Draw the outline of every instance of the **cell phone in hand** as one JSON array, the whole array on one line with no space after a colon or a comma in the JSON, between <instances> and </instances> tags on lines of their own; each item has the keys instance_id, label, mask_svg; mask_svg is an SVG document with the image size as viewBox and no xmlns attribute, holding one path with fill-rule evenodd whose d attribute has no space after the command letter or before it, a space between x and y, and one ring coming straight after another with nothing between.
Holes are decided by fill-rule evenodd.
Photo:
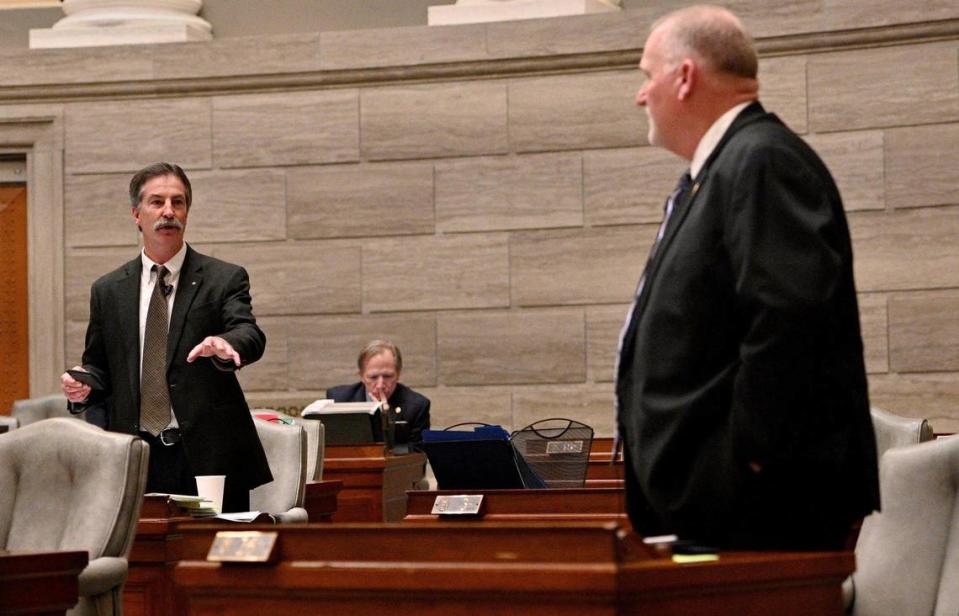
<instances>
[{"instance_id":1,"label":"cell phone in hand","mask_svg":"<svg viewBox=\"0 0 959 616\"><path fill-rule=\"evenodd\" d=\"M91 387L93 389L103 389L97 377L93 374L82 370L72 369L68 369L67 372L71 377L80 382Z\"/></svg>"}]
</instances>

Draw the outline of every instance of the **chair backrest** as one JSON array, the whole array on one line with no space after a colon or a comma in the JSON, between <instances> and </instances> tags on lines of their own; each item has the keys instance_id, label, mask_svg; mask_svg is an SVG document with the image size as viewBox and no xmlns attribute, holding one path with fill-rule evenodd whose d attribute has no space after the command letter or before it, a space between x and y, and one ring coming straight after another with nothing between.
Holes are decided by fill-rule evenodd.
<instances>
[{"instance_id":1,"label":"chair backrest","mask_svg":"<svg viewBox=\"0 0 959 616\"><path fill-rule=\"evenodd\" d=\"M132 545L146 480L149 448L145 442L131 435L106 432L76 419L54 418L31 424L0 437L0 548L28 550L87 550L91 560L103 556L124 557Z\"/></svg>"},{"instance_id":2,"label":"chair backrest","mask_svg":"<svg viewBox=\"0 0 959 616\"><path fill-rule=\"evenodd\" d=\"M881 458L884 452L894 447L917 444L921 442L932 440L934 436L933 430L926 419L909 418L896 415L875 407L871 407L871 414L876 438L877 454Z\"/></svg>"},{"instance_id":3,"label":"chair backrest","mask_svg":"<svg viewBox=\"0 0 959 616\"><path fill-rule=\"evenodd\" d=\"M18 418L22 427L45 419L56 417L70 417L71 415L68 410L66 397L62 394L52 394L46 396L34 398L17 400L13 403L11 415Z\"/></svg>"},{"instance_id":4,"label":"chair backrest","mask_svg":"<svg viewBox=\"0 0 959 616\"><path fill-rule=\"evenodd\" d=\"M882 497L882 511L869 516L863 526L856 548L857 570L853 576L855 591L853 614L860 616L954 615L959 613L959 436L937 440L912 447L892 448L882 457L880 465L880 489Z\"/></svg>"},{"instance_id":5,"label":"chair backrest","mask_svg":"<svg viewBox=\"0 0 959 616\"><path fill-rule=\"evenodd\" d=\"M255 408L250 410L254 416L263 419L267 419L274 415L283 418L285 423L290 423L303 426L307 439L307 469L306 473L307 481L318 481L322 479L323 462L325 451L325 430L322 422L318 419L307 419L290 417L272 408Z\"/></svg>"},{"instance_id":6,"label":"chair backrest","mask_svg":"<svg viewBox=\"0 0 959 616\"><path fill-rule=\"evenodd\" d=\"M271 422L254 417L254 423L266 454L274 480L256 488L250 492L250 504L251 510L273 513L283 513L295 507L302 507L304 503L306 474L306 434L302 426Z\"/></svg>"},{"instance_id":7,"label":"chair backrest","mask_svg":"<svg viewBox=\"0 0 959 616\"><path fill-rule=\"evenodd\" d=\"M538 478L544 482L547 488L571 488L582 487L585 482L593 432L592 428L574 420L559 418L552 418L539 421L514 432L510 438L516 453L522 457Z\"/></svg>"},{"instance_id":8,"label":"chair backrest","mask_svg":"<svg viewBox=\"0 0 959 616\"><path fill-rule=\"evenodd\" d=\"M318 481L322 480L323 463L325 452L325 431L322 421L315 419L296 419L294 424L303 426L307 439L307 481Z\"/></svg>"}]
</instances>

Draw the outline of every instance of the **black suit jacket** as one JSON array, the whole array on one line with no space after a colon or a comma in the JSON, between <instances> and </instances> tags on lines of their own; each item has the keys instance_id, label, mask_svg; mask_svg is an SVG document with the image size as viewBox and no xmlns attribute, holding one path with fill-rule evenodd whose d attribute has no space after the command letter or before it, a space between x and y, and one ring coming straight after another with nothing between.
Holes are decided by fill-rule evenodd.
<instances>
[{"instance_id":1,"label":"black suit jacket","mask_svg":"<svg viewBox=\"0 0 959 616\"><path fill-rule=\"evenodd\" d=\"M878 507L877 459L870 416L848 228L838 191L826 167L806 143L755 102L738 116L706 163L684 203L676 203L663 239L647 265L646 280L625 333L617 378L618 422L627 450L627 506L635 529L644 534L676 533L707 542L740 547L815 547L823 533L836 532Z\"/></svg>"},{"instance_id":2,"label":"black suit jacket","mask_svg":"<svg viewBox=\"0 0 959 616\"><path fill-rule=\"evenodd\" d=\"M408 422L410 433L409 442L415 443L421 441L421 432L430 428L430 400L399 382L388 401L391 411L400 408L401 412L395 419ZM352 384L336 386L327 390L326 397L337 402L359 402L366 401L366 390L362 382ZM377 420L374 424L374 438L379 441L383 439L381 424ZM398 439L397 442L407 442Z\"/></svg>"},{"instance_id":3,"label":"black suit jacket","mask_svg":"<svg viewBox=\"0 0 959 616\"><path fill-rule=\"evenodd\" d=\"M191 364L186 363L187 354L208 335L216 335L225 338L238 352L244 365L258 360L264 352L265 336L256 324L252 313L248 276L243 268L201 254L188 247L180 274L171 315L167 354L167 377L171 403L181 430L185 451L193 472L198 475L223 474L243 480L238 484L253 488L273 479L242 391L232 367L219 364L210 358L199 358ZM108 430L138 434L140 393L139 300L142 261L138 257L98 279L91 288L90 317L82 363L84 368L95 375L105 387L102 391L94 391L88 403L105 409Z\"/></svg>"}]
</instances>

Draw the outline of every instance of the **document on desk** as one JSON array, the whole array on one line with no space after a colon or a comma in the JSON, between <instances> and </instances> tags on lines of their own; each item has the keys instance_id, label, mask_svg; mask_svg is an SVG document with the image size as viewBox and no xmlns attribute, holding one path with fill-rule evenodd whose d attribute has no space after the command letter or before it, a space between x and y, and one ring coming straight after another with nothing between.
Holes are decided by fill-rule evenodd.
<instances>
[{"instance_id":1,"label":"document on desk","mask_svg":"<svg viewBox=\"0 0 959 616\"><path fill-rule=\"evenodd\" d=\"M254 522L259 517L261 513L260 511L247 511L243 512L222 513L215 516L215 518L233 522L250 523Z\"/></svg>"},{"instance_id":2,"label":"document on desk","mask_svg":"<svg viewBox=\"0 0 959 616\"><path fill-rule=\"evenodd\" d=\"M346 414L363 413L371 415L375 413L380 407L382 403L378 401L356 402L337 402L327 399L315 400L301 411L301 417L321 417L325 415Z\"/></svg>"},{"instance_id":3,"label":"document on desk","mask_svg":"<svg viewBox=\"0 0 959 616\"><path fill-rule=\"evenodd\" d=\"M171 502L191 516L196 517L213 517L217 513L212 502L195 495L187 495L160 493L149 493L144 496L158 496L165 497Z\"/></svg>"}]
</instances>

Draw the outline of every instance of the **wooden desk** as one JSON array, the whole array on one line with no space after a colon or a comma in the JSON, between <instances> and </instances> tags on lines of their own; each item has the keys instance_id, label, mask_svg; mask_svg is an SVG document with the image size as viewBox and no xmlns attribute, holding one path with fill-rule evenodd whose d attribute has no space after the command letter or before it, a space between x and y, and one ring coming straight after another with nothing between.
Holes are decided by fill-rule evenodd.
<instances>
[{"instance_id":1,"label":"wooden desk","mask_svg":"<svg viewBox=\"0 0 959 616\"><path fill-rule=\"evenodd\" d=\"M319 525L277 528L281 561L269 566L222 565L203 561L215 529L183 526L182 560L175 570L175 583L187 601L187 614L208 615L224 613L239 616L270 613L380 615L403 606L404 611L427 616L469 613L500 615L522 614L551 616L632 615L661 616L683 614L714 616L774 614L778 616L837 615L842 613L841 582L855 567L852 552L808 553L726 553L716 562L681 565L646 552L633 534L624 535L614 523L555 523L547 524Z\"/></svg>"},{"instance_id":2,"label":"wooden desk","mask_svg":"<svg viewBox=\"0 0 959 616\"><path fill-rule=\"evenodd\" d=\"M78 589L78 576L88 563L88 553L84 551L40 552L15 551L11 552L0 550L0 614L27 614L62 615L77 604L79 596Z\"/></svg>"},{"instance_id":3,"label":"wooden desk","mask_svg":"<svg viewBox=\"0 0 959 616\"><path fill-rule=\"evenodd\" d=\"M470 490L407 491L408 506L404 522L430 522L507 521L515 522L528 521L614 521L628 527L623 488L605 488L556 489ZM430 513L437 495L452 495L456 494L480 494L484 496L483 508L480 516L457 516L443 517Z\"/></svg>"},{"instance_id":4,"label":"wooden desk","mask_svg":"<svg viewBox=\"0 0 959 616\"><path fill-rule=\"evenodd\" d=\"M345 446L326 446L323 475L325 479L342 481L343 486L338 497L337 509L332 518L334 522L377 522L402 520L406 511L406 491L424 476L426 459L424 454L419 452L401 455L386 454L382 444Z\"/></svg>"},{"instance_id":5,"label":"wooden desk","mask_svg":"<svg viewBox=\"0 0 959 616\"><path fill-rule=\"evenodd\" d=\"M181 524L216 524L215 520L200 520L184 515L178 507L168 503L166 497L150 496L144 498L135 538L129 558L129 572L123 595L124 613L128 616L165 616L179 613L178 604L173 585L173 569L178 558L177 545L181 536L178 529ZM306 483L305 507L311 522L330 522L337 507L337 495L342 487L342 482L330 480ZM232 529L246 528L246 525L233 525Z\"/></svg>"}]
</instances>

